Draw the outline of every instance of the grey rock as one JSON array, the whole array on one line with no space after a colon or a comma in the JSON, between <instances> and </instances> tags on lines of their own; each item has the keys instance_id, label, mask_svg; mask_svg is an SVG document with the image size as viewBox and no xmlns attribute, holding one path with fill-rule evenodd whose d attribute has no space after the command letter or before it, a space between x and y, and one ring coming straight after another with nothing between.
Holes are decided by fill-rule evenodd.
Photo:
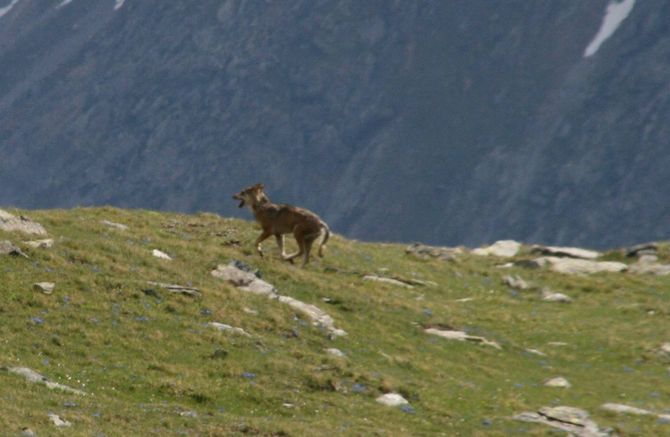
<instances>
[{"instance_id":1,"label":"grey rock","mask_svg":"<svg viewBox=\"0 0 670 437\"><path fill-rule=\"evenodd\" d=\"M411 289L415 288L411 285L393 278L382 277L374 275L364 275L363 280L367 281L371 281L385 283Z\"/></svg>"},{"instance_id":2,"label":"grey rock","mask_svg":"<svg viewBox=\"0 0 670 437\"><path fill-rule=\"evenodd\" d=\"M564 294L551 291L547 288L542 288L542 300L549 302L555 302L568 303L572 302L572 298Z\"/></svg>"},{"instance_id":3,"label":"grey rock","mask_svg":"<svg viewBox=\"0 0 670 437\"><path fill-rule=\"evenodd\" d=\"M22 243L34 249L45 249L50 248L54 245L54 240L52 239L41 239L43 240L39 240L25 241Z\"/></svg>"},{"instance_id":4,"label":"grey rock","mask_svg":"<svg viewBox=\"0 0 670 437\"><path fill-rule=\"evenodd\" d=\"M588 412L574 407L564 406L559 406L555 407L544 407L536 412L527 412L521 413L513 417L516 420L542 424L571 433L576 436L583 437L605 437L610 434L605 431L601 430L595 422L591 420Z\"/></svg>"},{"instance_id":5,"label":"grey rock","mask_svg":"<svg viewBox=\"0 0 670 437\"><path fill-rule=\"evenodd\" d=\"M500 240L489 246L475 249L471 253L475 255L484 256L511 257L516 256L519 251L521 247L521 243L513 240Z\"/></svg>"},{"instance_id":6,"label":"grey rock","mask_svg":"<svg viewBox=\"0 0 670 437\"><path fill-rule=\"evenodd\" d=\"M176 284L163 283L161 282L147 281L148 284L164 289L171 293L180 294L185 294L194 297L200 297L202 292L197 288L189 287Z\"/></svg>"},{"instance_id":7,"label":"grey rock","mask_svg":"<svg viewBox=\"0 0 670 437\"><path fill-rule=\"evenodd\" d=\"M654 415L656 414L648 410L617 403L604 403L600 408L606 411L616 413L638 415Z\"/></svg>"},{"instance_id":8,"label":"grey rock","mask_svg":"<svg viewBox=\"0 0 670 437\"><path fill-rule=\"evenodd\" d=\"M0 255L4 255L21 256L27 258L29 257L19 248L9 241L5 240L0 240Z\"/></svg>"},{"instance_id":9,"label":"grey rock","mask_svg":"<svg viewBox=\"0 0 670 437\"><path fill-rule=\"evenodd\" d=\"M655 255L658 251L658 245L655 243L646 243L637 245L624 249L624 251L627 257L638 257L644 255Z\"/></svg>"},{"instance_id":10,"label":"grey rock","mask_svg":"<svg viewBox=\"0 0 670 437\"><path fill-rule=\"evenodd\" d=\"M397 393L387 393L376 398L377 402L387 406L393 407L405 405L408 405L409 403L403 396Z\"/></svg>"},{"instance_id":11,"label":"grey rock","mask_svg":"<svg viewBox=\"0 0 670 437\"><path fill-rule=\"evenodd\" d=\"M48 416L52 423L57 427L71 427L72 425L70 422L62 418L58 415L53 413L49 413Z\"/></svg>"},{"instance_id":12,"label":"grey rock","mask_svg":"<svg viewBox=\"0 0 670 437\"><path fill-rule=\"evenodd\" d=\"M51 294L53 291L55 287L55 283L47 282L41 282L33 284L33 288L37 291L40 291L45 294Z\"/></svg>"},{"instance_id":13,"label":"grey rock","mask_svg":"<svg viewBox=\"0 0 670 437\"><path fill-rule=\"evenodd\" d=\"M336 348L327 348L326 351L329 354L338 357L342 358L346 357L346 354L340 350Z\"/></svg>"},{"instance_id":14,"label":"grey rock","mask_svg":"<svg viewBox=\"0 0 670 437\"><path fill-rule=\"evenodd\" d=\"M449 330L431 327L424 330L425 333L438 336L449 340L464 341L472 342L481 344L493 347L497 349L502 349L500 345L496 342L482 337L469 335L463 331Z\"/></svg>"},{"instance_id":15,"label":"grey rock","mask_svg":"<svg viewBox=\"0 0 670 437\"><path fill-rule=\"evenodd\" d=\"M172 260L172 257L166 253L162 251L157 249L153 249L152 252L152 254L154 257L170 261Z\"/></svg>"},{"instance_id":16,"label":"grey rock","mask_svg":"<svg viewBox=\"0 0 670 437\"><path fill-rule=\"evenodd\" d=\"M101 223L109 227L124 231L128 230L128 226L123 224L118 223L107 220L101 220L100 224Z\"/></svg>"},{"instance_id":17,"label":"grey rock","mask_svg":"<svg viewBox=\"0 0 670 437\"><path fill-rule=\"evenodd\" d=\"M42 225L29 219L29 218L22 216L17 217L1 209L0 210L0 230L8 232L20 232L28 234L43 235L47 235L46 231Z\"/></svg>"},{"instance_id":18,"label":"grey rock","mask_svg":"<svg viewBox=\"0 0 670 437\"><path fill-rule=\"evenodd\" d=\"M424 259L433 258L448 261L454 261L458 256L463 254L464 250L461 248L437 247L418 243L414 243L405 249L405 253L411 255Z\"/></svg>"},{"instance_id":19,"label":"grey rock","mask_svg":"<svg viewBox=\"0 0 670 437\"><path fill-rule=\"evenodd\" d=\"M211 272L212 276L223 280L243 291L265 296L271 299L275 299L282 303L286 304L309 318L315 326L325 329L331 337L347 336L347 334L344 330L336 328L332 317L314 305L305 303L291 297L278 294L276 288L269 283L259 278L253 273L242 270L231 264L226 265L219 265L216 269Z\"/></svg>"},{"instance_id":20,"label":"grey rock","mask_svg":"<svg viewBox=\"0 0 670 437\"><path fill-rule=\"evenodd\" d=\"M548 387L561 388L570 388L571 386L570 382L565 378L563 377L556 377L548 380L543 384Z\"/></svg>"},{"instance_id":21,"label":"grey rock","mask_svg":"<svg viewBox=\"0 0 670 437\"><path fill-rule=\"evenodd\" d=\"M662 264L657 262L658 260L657 256L653 255L641 255L636 263L631 265L629 268L629 273L661 276L670 275L670 264Z\"/></svg>"},{"instance_id":22,"label":"grey rock","mask_svg":"<svg viewBox=\"0 0 670 437\"><path fill-rule=\"evenodd\" d=\"M531 288L529 284L524 280L520 277L516 275L512 276L513 275L507 275L503 277L503 282L510 287L519 290L526 290Z\"/></svg>"},{"instance_id":23,"label":"grey rock","mask_svg":"<svg viewBox=\"0 0 670 437\"><path fill-rule=\"evenodd\" d=\"M218 330L223 332L227 332L244 336L251 337L251 335L247 333L244 329L226 324L217 322L209 322L208 325Z\"/></svg>"},{"instance_id":24,"label":"grey rock","mask_svg":"<svg viewBox=\"0 0 670 437\"><path fill-rule=\"evenodd\" d=\"M541 257L534 260L537 265L542 267L547 266L553 271L565 274L576 275L582 275L603 272L625 272L629 267L624 263L609 261L596 261L580 259L552 257Z\"/></svg>"},{"instance_id":25,"label":"grey rock","mask_svg":"<svg viewBox=\"0 0 670 437\"><path fill-rule=\"evenodd\" d=\"M80 390L58 383L51 381L47 378L39 373L29 368L23 367L2 367L0 370L8 371L10 373L22 376L28 381L32 383L41 384L45 385L48 389L57 389L62 391L79 395L86 395L86 393Z\"/></svg>"},{"instance_id":26,"label":"grey rock","mask_svg":"<svg viewBox=\"0 0 670 437\"><path fill-rule=\"evenodd\" d=\"M549 246L535 245L531 247L531 253L539 253L543 255L574 258L581 259L595 259L601 256L601 253L594 251L580 248L570 247L561 247Z\"/></svg>"}]
</instances>

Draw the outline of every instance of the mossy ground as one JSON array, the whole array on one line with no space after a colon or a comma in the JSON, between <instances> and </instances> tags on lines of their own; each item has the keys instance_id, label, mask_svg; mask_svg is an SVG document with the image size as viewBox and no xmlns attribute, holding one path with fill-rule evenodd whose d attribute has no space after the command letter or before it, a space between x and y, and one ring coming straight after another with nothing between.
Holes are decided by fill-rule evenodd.
<instances>
[{"instance_id":1,"label":"mossy ground","mask_svg":"<svg viewBox=\"0 0 670 437\"><path fill-rule=\"evenodd\" d=\"M404 253L404 245L364 243L333 237L325 255L304 269L280 261L273 240L265 243L266 257L260 260L250 245L258 231L252 223L208 214L187 215L103 208L21 212L42 223L56 243L52 249L24 249L31 258L0 257L0 366L27 366L52 379L91 393L82 397L28 383L18 376L0 371L0 434L17 435L27 426L40 435L390 435L546 435L548 428L510 420L511 415L549 405L570 405L588 410L599 424L627 435L670 435L670 426L650 417L613 416L597 408L605 402L617 402L660 411L670 409L669 363L654 351L670 338L670 279L617 273L575 277L538 270L496 268L501 259L464 255L454 262L416 259ZM235 258L255 267L282 293L316 305L328 312L349 336L332 340L287 306L236 289L209 275L212 268ZM502 349L451 341L423 334L422 325L442 323L500 342ZM506 274L518 274L531 283L568 294L576 300L571 304L542 302L537 291L513 291L501 281ZM438 286L404 288L361 280L368 272L437 282ZM170 294L148 284L147 280L195 286L202 291L202 298ZM374 398L387 391L400 392L411 402L411 410L381 406ZM212 320L244 328L252 337L224 334L205 325ZM568 389L547 388L543 381L562 375L574 385ZM72 428L56 429L46 417L51 411L70 421ZM33 282L56 282L54 294L46 295L32 289ZM100 224L103 218L129 226L126 232ZM0 238L18 243L31 237L0 232ZM341 348L348 356L340 359L324 352L329 347ZM173 262L152 257L152 248L171 254ZM542 350L545 357L526 352L527 348ZM668 262L668 246L662 246L662 258ZM614 251L607 258L620 258Z\"/></svg>"}]
</instances>

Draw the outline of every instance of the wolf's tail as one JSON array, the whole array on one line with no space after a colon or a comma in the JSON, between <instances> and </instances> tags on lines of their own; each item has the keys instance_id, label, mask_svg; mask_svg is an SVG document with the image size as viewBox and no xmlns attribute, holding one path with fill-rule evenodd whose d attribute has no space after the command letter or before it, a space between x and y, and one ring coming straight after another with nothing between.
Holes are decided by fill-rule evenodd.
<instances>
[{"instance_id":1,"label":"wolf's tail","mask_svg":"<svg viewBox=\"0 0 670 437\"><path fill-rule=\"evenodd\" d=\"M328 226L325 222L321 222L321 226L324 231L324 235L323 238L320 243L318 253L319 256L322 257L324 256L323 250L330 236L330 230Z\"/></svg>"}]
</instances>

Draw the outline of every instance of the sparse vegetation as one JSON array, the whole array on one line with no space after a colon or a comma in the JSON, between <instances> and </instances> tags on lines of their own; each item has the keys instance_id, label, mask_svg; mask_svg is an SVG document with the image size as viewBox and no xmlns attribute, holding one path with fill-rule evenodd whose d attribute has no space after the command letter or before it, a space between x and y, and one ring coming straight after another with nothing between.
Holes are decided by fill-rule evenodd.
<instances>
[{"instance_id":1,"label":"sparse vegetation","mask_svg":"<svg viewBox=\"0 0 670 437\"><path fill-rule=\"evenodd\" d=\"M0 367L29 367L53 380L90 393L84 397L29 383L17 375L0 371L0 427L5 435L17 435L27 426L40 435L404 435L545 435L547 427L510 420L514 414L548 405L570 405L588 410L601 427L610 427L625 435L662 435L670 432L670 425L651 417L614 415L598 408L605 402L617 402L661 412L670 409L669 360L656 351L670 339L670 278L616 273L581 276L560 275L543 269L497 268L500 259L463 254L453 261L419 259L404 254L405 245L361 243L336 236L330 240L325 258L303 269L281 261L273 243L267 244L264 260L253 253L251 244L258 232L251 223L206 213L187 215L103 208L23 212L44 225L55 244L49 249L33 248L20 244L29 236L0 232L0 239L18 244L29 257L0 256ZM290 307L240 290L209 275L212 269L235 258L255 268L282 293L325 309L349 335L333 340ZM537 286L563 292L575 299L573 304L544 303L538 290L513 291L501 279L512 273ZM423 326L448 326L497 341L502 349L425 335ZM433 282L439 285L401 287L361 279L367 273ZM390 408L374 402L376 397L387 392L397 392L409 401L411 408ZM201 297L170 293L146 281L179 284L200 289ZM251 336L231 335L206 326L211 321L243 328ZM544 387L545 380L562 375L573 385L567 389ZM63 433L50 422L47 413L54 413L73 424ZM32 284L45 281L57 284L51 295L34 290ZM171 255L172 261L152 257L153 248ZM125 231L100 223L103 219L129 226ZM660 260L670 261L668 244L661 244ZM326 353L326 348L338 348L347 355L343 358ZM606 258L629 262L613 251ZM546 357L527 352L527 348L541 351ZM524 250L516 258L531 256Z\"/></svg>"}]
</instances>

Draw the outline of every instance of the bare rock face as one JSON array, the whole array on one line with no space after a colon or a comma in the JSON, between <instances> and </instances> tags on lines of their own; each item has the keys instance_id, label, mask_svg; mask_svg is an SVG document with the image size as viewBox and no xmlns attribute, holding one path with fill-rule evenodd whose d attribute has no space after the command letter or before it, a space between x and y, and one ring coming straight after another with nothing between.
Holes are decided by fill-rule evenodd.
<instances>
[{"instance_id":1,"label":"bare rock face","mask_svg":"<svg viewBox=\"0 0 670 437\"><path fill-rule=\"evenodd\" d=\"M28 234L33 234L42 236L46 236L47 232L42 225L23 216L17 217L1 209L0 210L0 230L11 232L20 232Z\"/></svg>"}]
</instances>

